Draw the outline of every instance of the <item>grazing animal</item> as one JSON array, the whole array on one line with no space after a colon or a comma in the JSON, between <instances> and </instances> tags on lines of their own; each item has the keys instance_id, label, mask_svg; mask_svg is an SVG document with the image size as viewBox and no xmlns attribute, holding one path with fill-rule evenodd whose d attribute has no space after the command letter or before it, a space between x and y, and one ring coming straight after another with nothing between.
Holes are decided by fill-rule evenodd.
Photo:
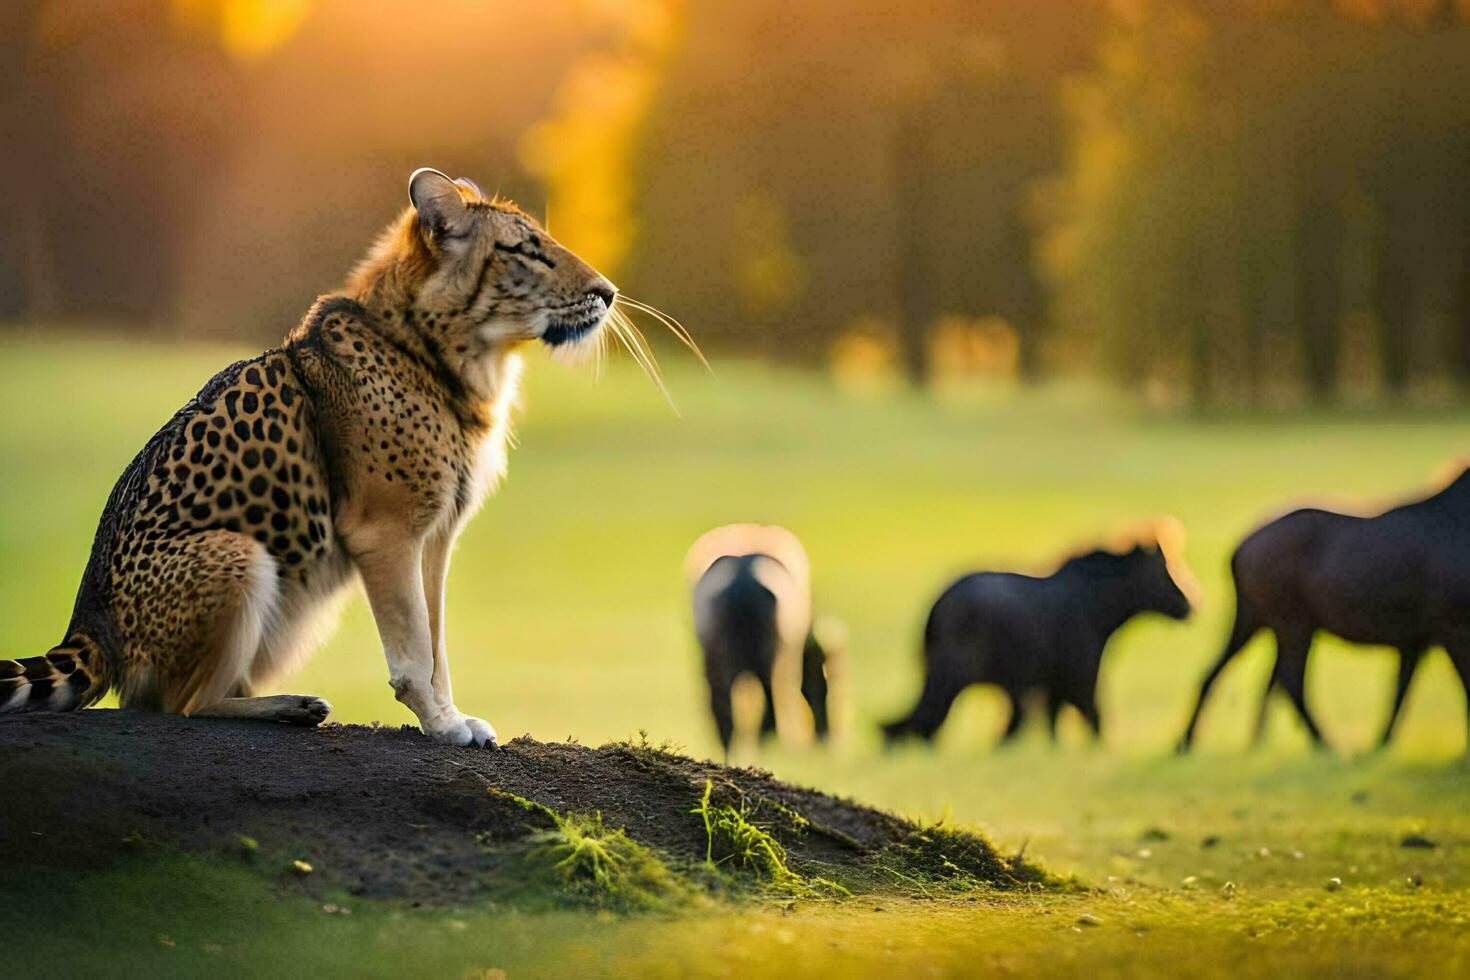
<instances>
[{"instance_id":1,"label":"grazing animal","mask_svg":"<svg viewBox=\"0 0 1470 980\"><path fill-rule=\"evenodd\" d=\"M1256 722L1255 742L1262 736L1270 693L1284 690L1315 744L1323 744L1322 734L1307 705L1305 691L1307 660L1315 633L1324 630L1350 642L1394 647L1399 655L1398 677L1387 724L1378 743L1382 748L1391 739L1416 668L1427 649L1444 645L1463 685L1470 686L1470 470L1465 470L1439 492L1367 518L1319 509L1297 509L1251 533L1236 549L1231 564L1237 602L1234 624L1221 655L1204 677L1196 704L1178 747L1182 753L1191 747L1205 701L1222 670L1260 630L1270 630L1276 638L1276 658Z\"/></svg>"},{"instance_id":2,"label":"grazing animal","mask_svg":"<svg viewBox=\"0 0 1470 980\"><path fill-rule=\"evenodd\" d=\"M251 691L308 655L349 584L361 580L379 629L392 688L430 736L453 745L495 745L493 726L458 709L452 694L445 636L445 583L451 550L460 529L504 475L510 414L522 365L517 348L534 341L563 348L594 338L615 301L615 287L510 203L485 198L472 182L422 168L409 178L410 204L353 272L343 292L320 298L280 347L231 365L215 376L156 433L126 469L107 500L65 637L45 655L0 663L0 710L83 708L114 688L123 706L186 714L316 724L330 712L327 701L307 696L250 697Z\"/></svg>"},{"instance_id":3,"label":"grazing animal","mask_svg":"<svg viewBox=\"0 0 1470 980\"><path fill-rule=\"evenodd\" d=\"M779 713L784 727L797 702L788 692L798 689L811 711L816 738L825 740L829 732L827 664L841 654L819 640L813 628L808 559L798 539L784 527L738 524L713 529L696 540L685 561L686 576L691 584L695 632L702 649L711 707L723 750L728 754L734 731L732 690L737 678L748 673L758 680L766 697L759 731L762 739L776 733Z\"/></svg>"},{"instance_id":4,"label":"grazing animal","mask_svg":"<svg viewBox=\"0 0 1470 980\"><path fill-rule=\"evenodd\" d=\"M881 727L888 743L910 734L932 741L958 695L971 684L997 684L1011 702L1011 714L1001 742L1014 740L1023 726L1023 697L1032 691L1043 694L1053 739L1060 707L1069 703L1078 709L1096 737L1101 731L1095 693L1100 663L1107 641L1120 626L1141 613L1156 612L1181 621L1191 613L1193 581L1182 561L1182 527L1170 518L1153 523L1136 542L1114 550L1095 549L1068 559L1048 578L1001 572L967 574L945 590L931 609L923 636L925 677L918 703L907 716Z\"/></svg>"}]
</instances>

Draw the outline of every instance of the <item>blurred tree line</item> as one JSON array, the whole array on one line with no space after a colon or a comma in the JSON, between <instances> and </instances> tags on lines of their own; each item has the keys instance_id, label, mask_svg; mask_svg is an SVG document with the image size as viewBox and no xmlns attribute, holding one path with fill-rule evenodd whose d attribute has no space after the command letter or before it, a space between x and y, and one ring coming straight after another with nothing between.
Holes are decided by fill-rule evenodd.
<instances>
[{"instance_id":1,"label":"blurred tree line","mask_svg":"<svg viewBox=\"0 0 1470 980\"><path fill-rule=\"evenodd\" d=\"M1063 165L1067 123L1057 94L1060 80L1089 66L1103 25L1103 6L1090 0L940 0L925 4L852 0L808 3L689 4L682 38L649 114L637 167L640 234L629 267L630 284L700 327L700 336L735 339L783 356L817 359L841 333L862 322L891 324L905 371L922 380L928 328L947 314L999 315L1011 324L1018 338L1021 369L1039 371L1047 303L1033 256L1030 187Z\"/></svg>"},{"instance_id":2,"label":"blurred tree line","mask_svg":"<svg viewBox=\"0 0 1470 980\"><path fill-rule=\"evenodd\" d=\"M866 337L914 381L925 381L943 355L981 337L1022 378L1070 369L1099 370L1163 400L1226 404L1450 394L1470 377L1470 0L984 0L689 3L682 0L560 0L538 5L419 3L411 14L384 0L12 0L0 14L0 115L11 150L0 160L0 317L175 324L185 333L277 337L317 292L333 285L401 200L404 174L428 161L513 195L637 295L681 317L704 343L817 364L852 337Z\"/></svg>"},{"instance_id":3,"label":"blurred tree line","mask_svg":"<svg viewBox=\"0 0 1470 980\"><path fill-rule=\"evenodd\" d=\"M123 328L164 328L192 336L239 337L254 343L279 339L318 294L334 287L406 200L406 175L425 163L475 177L541 211L541 186L517 165L517 140L543 113L564 72L607 27L577 16L578 0L552 0L516 8L512 27L501 4L427 3L410 6L388 0L5 0L0 5L0 120L7 148L0 155L0 318L37 322L103 322Z\"/></svg>"},{"instance_id":4,"label":"blurred tree line","mask_svg":"<svg viewBox=\"0 0 1470 980\"><path fill-rule=\"evenodd\" d=\"M1063 88L1072 132L1065 172L1042 190L1037 253L1050 290L1056 327L1123 377L1173 385L1197 402L1261 402L1303 395L1317 400L1467 384L1470 376L1470 5L1463 0L1215 0L1141 0L1114 6L1093 68Z\"/></svg>"}]
</instances>

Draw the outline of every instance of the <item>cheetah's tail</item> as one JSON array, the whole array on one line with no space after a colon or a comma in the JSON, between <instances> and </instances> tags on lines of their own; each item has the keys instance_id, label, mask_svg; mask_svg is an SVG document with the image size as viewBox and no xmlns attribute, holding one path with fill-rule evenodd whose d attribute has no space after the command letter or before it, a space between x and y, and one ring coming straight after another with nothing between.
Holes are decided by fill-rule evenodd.
<instances>
[{"instance_id":1,"label":"cheetah's tail","mask_svg":"<svg viewBox=\"0 0 1470 980\"><path fill-rule=\"evenodd\" d=\"M99 647L93 639L81 632L72 632L66 640L43 655L15 660L0 660L0 714L35 710L68 711L86 707L102 696L107 686L100 675L101 660Z\"/></svg>"}]
</instances>

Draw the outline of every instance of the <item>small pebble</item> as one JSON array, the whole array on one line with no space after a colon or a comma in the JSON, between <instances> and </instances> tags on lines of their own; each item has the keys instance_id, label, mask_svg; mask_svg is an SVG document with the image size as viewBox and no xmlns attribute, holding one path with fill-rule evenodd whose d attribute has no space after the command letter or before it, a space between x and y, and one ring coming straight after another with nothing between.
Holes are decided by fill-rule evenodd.
<instances>
[{"instance_id":1,"label":"small pebble","mask_svg":"<svg viewBox=\"0 0 1470 980\"><path fill-rule=\"evenodd\" d=\"M1234 899L1237 889L1236 884L1232 881L1226 881L1220 890L1221 896L1226 899Z\"/></svg>"},{"instance_id":2,"label":"small pebble","mask_svg":"<svg viewBox=\"0 0 1470 980\"><path fill-rule=\"evenodd\" d=\"M292 868L298 873L304 875L311 874L315 868L309 863L300 859L295 859L292 864Z\"/></svg>"},{"instance_id":3,"label":"small pebble","mask_svg":"<svg viewBox=\"0 0 1470 980\"><path fill-rule=\"evenodd\" d=\"M1076 923L1081 926L1089 926L1093 927L1102 925L1102 920L1098 917L1090 913L1083 913L1076 919Z\"/></svg>"},{"instance_id":4,"label":"small pebble","mask_svg":"<svg viewBox=\"0 0 1470 980\"><path fill-rule=\"evenodd\" d=\"M1341 889L1343 884L1342 880L1338 877L1330 877L1325 885L1326 891L1336 891Z\"/></svg>"}]
</instances>

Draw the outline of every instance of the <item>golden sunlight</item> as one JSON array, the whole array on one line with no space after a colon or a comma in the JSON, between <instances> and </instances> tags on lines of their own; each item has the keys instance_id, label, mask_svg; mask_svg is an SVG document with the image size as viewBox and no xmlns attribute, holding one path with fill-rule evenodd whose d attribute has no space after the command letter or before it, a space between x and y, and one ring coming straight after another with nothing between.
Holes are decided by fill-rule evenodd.
<instances>
[{"instance_id":1,"label":"golden sunlight","mask_svg":"<svg viewBox=\"0 0 1470 980\"><path fill-rule=\"evenodd\" d=\"M205 29L216 36L224 48L233 56L241 60L254 60L267 54L291 38L299 29L311 10L313 0L173 0L173 11L179 22L190 27Z\"/></svg>"}]
</instances>

